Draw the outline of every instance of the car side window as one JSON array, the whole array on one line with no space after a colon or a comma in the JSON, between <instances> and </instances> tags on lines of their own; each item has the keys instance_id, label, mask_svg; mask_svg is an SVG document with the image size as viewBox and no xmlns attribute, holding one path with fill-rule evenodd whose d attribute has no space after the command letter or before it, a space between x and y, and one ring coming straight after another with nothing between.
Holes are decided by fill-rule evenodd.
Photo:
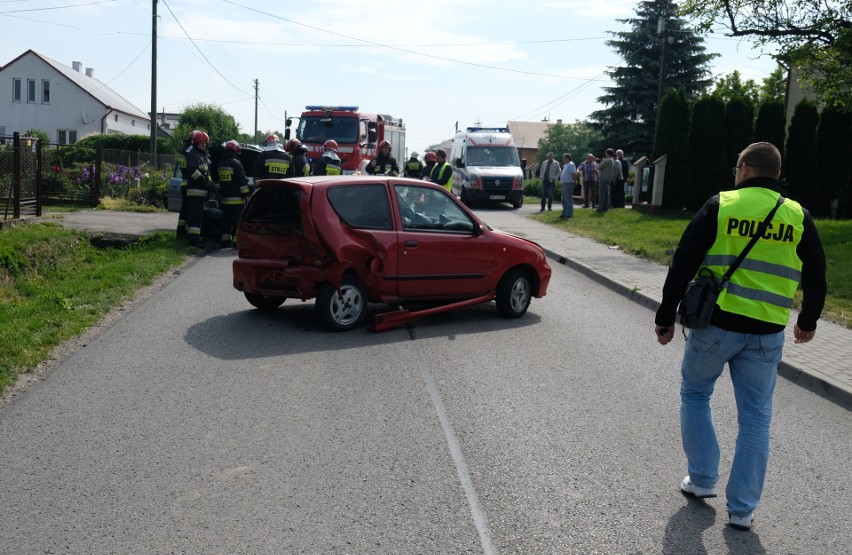
<instances>
[{"instance_id":1,"label":"car side window","mask_svg":"<svg viewBox=\"0 0 852 555\"><path fill-rule=\"evenodd\" d=\"M407 185L395 185L397 199L405 230L415 230L470 233L474 231L474 221L442 190L438 190L433 188Z\"/></svg>"},{"instance_id":2,"label":"car side window","mask_svg":"<svg viewBox=\"0 0 852 555\"><path fill-rule=\"evenodd\" d=\"M383 185L349 185L329 188L327 193L329 201L335 211L344 222L353 227L358 228L383 229L393 229L392 225L386 190Z\"/></svg>"}]
</instances>

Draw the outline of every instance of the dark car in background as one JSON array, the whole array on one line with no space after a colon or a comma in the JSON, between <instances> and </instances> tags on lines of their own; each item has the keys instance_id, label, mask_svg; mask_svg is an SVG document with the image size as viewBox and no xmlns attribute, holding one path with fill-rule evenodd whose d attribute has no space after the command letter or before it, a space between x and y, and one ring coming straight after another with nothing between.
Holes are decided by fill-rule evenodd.
<instances>
[{"instance_id":1,"label":"dark car in background","mask_svg":"<svg viewBox=\"0 0 852 555\"><path fill-rule=\"evenodd\" d=\"M321 322L332 331L352 330L366 318L369 302L406 307L429 305L428 309L411 312L405 309L374 315L374 331L398 326L415 318L495 300L498 313L507 319L523 317L533 297L545 296L551 273L543 248L533 242L489 227L443 187L425 181L403 178L355 176L326 176L260 180L244 208L237 232L238 259L233 262L233 284L254 307L270 310L278 308L286 299L316 299L315 307Z\"/></svg>"}]
</instances>

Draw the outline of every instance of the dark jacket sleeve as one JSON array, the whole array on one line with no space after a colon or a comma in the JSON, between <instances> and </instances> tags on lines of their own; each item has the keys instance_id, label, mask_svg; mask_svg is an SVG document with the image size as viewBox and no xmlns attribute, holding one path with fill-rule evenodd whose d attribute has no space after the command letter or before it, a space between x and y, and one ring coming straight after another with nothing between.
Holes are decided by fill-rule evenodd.
<instances>
[{"instance_id":1,"label":"dark jacket sleeve","mask_svg":"<svg viewBox=\"0 0 852 555\"><path fill-rule=\"evenodd\" d=\"M434 183L441 185L446 185L453 174L452 168L450 167L445 171L443 177L441 177L441 171L445 166L449 166L449 164L445 162L444 164L436 164L433 169L431 178Z\"/></svg>"},{"instance_id":2,"label":"dark jacket sleeve","mask_svg":"<svg viewBox=\"0 0 852 555\"><path fill-rule=\"evenodd\" d=\"M803 263L801 275L802 299L802 304L797 323L800 329L804 331L812 331L816 329L816 324L824 305L824 301L827 290L826 281L826 259L816 226L810 214L805 209L804 228L801 240L797 248L797 254Z\"/></svg>"},{"instance_id":3,"label":"dark jacket sleeve","mask_svg":"<svg viewBox=\"0 0 852 555\"><path fill-rule=\"evenodd\" d=\"M676 315L677 307L689 283L694 277L701 266L707 252L712 246L716 237L719 206L719 195L710 198L694 216L683 233L670 265L664 286L661 304L656 314L655 323L661 326L672 326L676 321Z\"/></svg>"}]
</instances>

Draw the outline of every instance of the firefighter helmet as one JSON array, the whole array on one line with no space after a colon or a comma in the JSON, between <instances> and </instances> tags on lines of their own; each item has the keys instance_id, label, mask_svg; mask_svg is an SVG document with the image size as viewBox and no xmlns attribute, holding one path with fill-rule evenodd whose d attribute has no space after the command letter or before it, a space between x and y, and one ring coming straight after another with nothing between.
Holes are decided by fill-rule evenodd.
<instances>
[{"instance_id":1,"label":"firefighter helmet","mask_svg":"<svg viewBox=\"0 0 852 555\"><path fill-rule=\"evenodd\" d=\"M388 147L390 152L390 150L392 150L391 144L387 140L383 140L379 145L379 151L381 151L384 147Z\"/></svg>"},{"instance_id":2,"label":"firefighter helmet","mask_svg":"<svg viewBox=\"0 0 852 555\"><path fill-rule=\"evenodd\" d=\"M419 154L415 151L411 153L411 158L416 159L419 157Z\"/></svg>"},{"instance_id":3,"label":"firefighter helmet","mask_svg":"<svg viewBox=\"0 0 852 555\"><path fill-rule=\"evenodd\" d=\"M430 162L436 162L437 158L435 153L431 151L425 153L424 157L425 161Z\"/></svg>"},{"instance_id":4,"label":"firefighter helmet","mask_svg":"<svg viewBox=\"0 0 852 555\"><path fill-rule=\"evenodd\" d=\"M327 140L324 144L324 149L327 150L331 150L335 152L337 152L338 148L338 144L335 140L331 139L333 140Z\"/></svg>"},{"instance_id":5,"label":"firefighter helmet","mask_svg":"<svg viewBox=\"0 0 852 555\"><path fill-rule=\"evenodd\" d=\"M191 140L192 144L203 143L209 143L209 137L207 133L203 131L198 130L193 133Z\"/></svg>"},{"instance_id":6,"label":"firefighter helmet","mask_svg":"<svg viewBox=\"0 0 852 555\"><path fill-rule=\"evenodd\" d=\"M286 144L284 148L286 152L291 153L295 152L302 146L301 142L297 139L289 139Z\"/></svg>"},{"instance_id":7,"label":"firefighter helmet","mask_svg":"<svg viewBox=\"0 0 852 555\"><path fill-rule=\"evenodd\" d=\"M273 134L269 134L264 141L264 145L266 146L267 145L271 142L279 142L279 138L277 135Z\"/></svg>"},{"instance_id":8,"label":"firefighter helmet","mask_svg":"<svg viewBox=\"0 0 852 555\"><path fill-rule=\"evenodd\" d=\"M241 152L241 148L239 144L236 140L230 140L225 143L225 148L231 150L235 153L238 154Z\"/></svg>"}]
</instances>

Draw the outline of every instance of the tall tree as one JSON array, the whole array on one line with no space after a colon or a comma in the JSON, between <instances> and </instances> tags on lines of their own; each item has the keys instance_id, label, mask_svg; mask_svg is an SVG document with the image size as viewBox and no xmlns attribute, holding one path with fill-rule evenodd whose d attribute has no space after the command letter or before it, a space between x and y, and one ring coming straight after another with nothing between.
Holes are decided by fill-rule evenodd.
<instances>
[{"instance_id":1,"label":"tall tree","mask_svg":"<svg viewBox=\"0 0 852 555\"><path fill-rule=\"evenodd\" d=\"M779 65L770 75L763 79L760 95L760 101L765 102L769 101L784 102L786 98L787 78L786 71Z\"/></svg>"},{"instance_id":2,"label":"tall tree","mask_svg":"<svg viewBox=\"0 0 852 555\"><path fill-rule=\"evenodd\" d=\"M848 0L797 0L793 2L785 0L685 0L684 13L698 17L706 28L719 24L729 30L732 37L753 37L758 43L776 45L779 50L779 58L802 71L804 77L824 104L849 107L852 102L852 3Z\"/></svg>"},{"instance_id":3,"label":"tall tree","mask_svg":"<svg viewBox=\"0 0 852 555\"><path fill-rule=\"evenodd\" d=\"M210 145L218 145L232 139L236 139L239 135L239 128L234 117L226 112L221 107L211 104L198 103L186 107L181 114L173 138L173 147L175 152L191 130L198 129L205 131L210 138Z\"/></svg>"},{"instance_id":4,"label":"tall tree","mask_svg":"<svg viewBox=\"0 0 852 555\"><path fill-rule=\"evenodd\" d=\"M850 112L830 106L821 111L817 136L817 147L819 154L817 169L819 182L817 207L814 211L814 217L831 217L833 202L837 215L844 218L847 207L850 181L852 153L852 116Z\"/></svg>"},{"instance_id":5,"label":"tall tree","mask_svg":"<svg viewBox=\"0 0 852 555\"><path fill-rule=\"evenodd\" d=\"M726 103L736 97L742 97L748 99L753 105L757 103L761 93L761 88L755 81L750 79L745 81L742 80L742 76L738 70L735 70L731 73L720 77L715 83L714 88L711 94Z\"/></svg>"},{"instance_id":6,"label":"tall tree","mask_svg":"<svg viewBox=\"0 0 852 555\"><path fill-rule=\"evenodd\" d=\"M630 31L611 33L617 38L607 41L607 45L615 49L624 61L623 65L611 68L607 73L616 85L604 88L605 94L597 99L608 108L593 112L589 119L603 132L606 145L622 149L632 158L650 154L653 145L658 105L660 101L660 67L664 67L662 83L663 92L683 88L688 99L695 98L708 87L710 74L709 63L717 55L706 53L703 38L688 27L686 21L680 17L677 4L669 0L648 0L638 3L636 18L617 20L630 26ZM665 21L665 32L658 35L658 22ZM662 65L663 49L665 60Z\"/></svg>"},{"instance_id":7,"label":"tall tree","mask_svg":"<svg viewBox=\"0 0 852 555\"><path fill-rule=\"evenodd\" d=\"M599 131L582 122L577 122L573 124L566 124L558 123L547 126L544 137L539 140L537 159L539 163L545 160L547 152L553 152L557 160L561 162L563 153L569 153L574 161L578 164L587 153L601 153L603 149L603 138Z\"/></svg>"},{"instance_id":8,"label":"tall tree","mask_svg":"<svg viewBox=\"0 0 852 555\"><path fill-rule=\"evenodd\" d=\"M706 199L722 190L728 189L733 183L726 157L725 104L721 99L715 96L705 95L693 107L689 141L691 185L686 206L689 210L697 210Z\"/></svg>"},{"instance_id":9,"label":"tall tree","mask_svg":"<svg viewBox=\"0 0 852 555\"><path fill-rule=\"evenodd\" d=\"M687 206L690 187L690 165L688 144L690 124L690 106L684 90L679 89L675 91L669 91L663 98L660 107L656 131L655 144L659 154L667 156L663 194L662 207L680 210Z\"/></svg>"},{"instance_id":10,"label":"tall tree","mask_svg":"<svg viewBox=\"0 0 852 555\"><path fill-rule=\"evenodd\" d=\"M814 168L817 162L819 154L817 144L817 132L819 116L816 105L804 98L796 106L789 128L786 149L787 155L784 166L784 173L787 183L787 193L790 198L797 201L810 211L814 211L818 202L817 186L818 182Z\"/></svg>"},{"instance_id":11,"label":"tall tree","mask_svg":"<svg viewBox=\"0 0 852 555\"><path fill-rule=\"evenodd\" d=\"M730 167L735 164L741 151L754 141L754 106L748 98L741 96L735 96L727 103L725 115L727 163Z\"/></svg>"},{"instance_id":12,"label":"tall tree","mask_svg":"<svg viewBox=\"0 0 852 555\"><path fill-rule=\"evenodd\" d=\"M786 115L785 106L783 100L771 100L767 99L762 102L759 107L755 127L754 140L772 143L779 149L783 160L785 153L786 127Z\"/></svg>"}]
</instances>

